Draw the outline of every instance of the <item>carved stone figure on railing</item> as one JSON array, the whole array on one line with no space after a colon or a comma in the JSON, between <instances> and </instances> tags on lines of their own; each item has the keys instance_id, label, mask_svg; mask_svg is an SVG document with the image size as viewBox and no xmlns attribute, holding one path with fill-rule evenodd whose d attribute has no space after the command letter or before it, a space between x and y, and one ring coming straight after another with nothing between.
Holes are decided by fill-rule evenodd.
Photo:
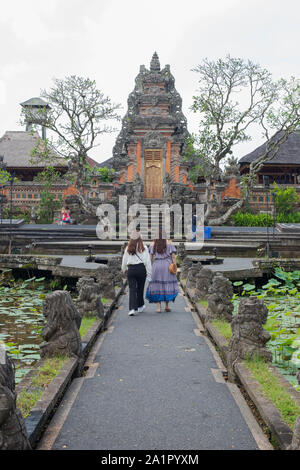
<instances>
[{"instance_id":1,"label":"carved stone figure on railing","mask_svg":"<svg viewBox=\"0 0 300 470\"><path fill-rule=\"evenodd\" d=\"M272 353L266 348L266 344L272 336L261 326L266 322L268 314L268 310L263 301L255 296L251 296L240 299L238 314L231 320L232 336L228 348L228 376L230 380L234 381L235 377L234 367L236 362L247 358L260 357L266 361L272 361Z\"/></svg>"},{"instance_id":2,"label":"carved stone figure on railing","mask_svg":"<svg viewBox=\"0 0 300 470\"><path fill-rule=\"evenodd\" d=\"M108 265L99 265L99 267L96 272L97 282L98 283L100 287L101 297L108 299L115 299L114 280L113 275L110 271L108 267Z\"/></svg>"},{"instance_id":3,"label":"carved stone figure on railing","mask_svg":"<svg viewBox=\"0 0 300 470\"><path fill-rule=\"evenodd\" d=\"M195 299L207 299L208 293L209 293L209 289L212 283L214 275L215 275L210 269L201 267L203 268L201 269L200 269L196 275L195 282Z\"/></svg>"},{"instance_id":4,"label":"carved stone figure on railing","mask_svg":"<svg viewBox=\"0 0 300 470\"><path fill-rule=\"evenodd\" d=\"M225 277L221 273L217 273L214 277L211 285L208 291L208 307L206 313L206 321L209 321L214 318L219 318L231 322L232 318L232 314L234 307L233 303L231 301L233 294L233 290L232 283Z\"/></svg>"},{"instance_id":5,"label":"carved stone figure on railing","mask_svg":"<svg viewBox=\"0 0 300 470\"><path fill-rule=\"evenodd\" d=\"M188 271L187 277L186 286L188 289L195 289L196 287L196 283L197 277L199 274L199 272L203 270L201 263L192 263Z\"/></svg>"},{"instance_id":6,"label":"carved stone figure on railing","mask_svg":"<svg viewBox=\"0 0 300 470\"><path fill-rule=\"evenodd\" d=\"M183 261L186 256L187 255L185 246L184 242L179 242L177 249L177 252L179 257L181 261L182 263Z\"/></svg>"},{"instance_id":7,"label":"carved stone figure on railing","mask_svg":"<svg viewBox=\"0 0 300 470\"><path fill-rule=\"evenodd\" d=\"M14 367L12 361L2 346L0 344L0 450L27 450L31 448L28 439L27 432L22 414L16 407L16 403L17 395L15 391L15 386Z\"/></svg>"},{"instance_id":8,"label":"carved stone figure on railing","mask_svg":"<svg viewBox=\"0 0 300 470\"><path fill-rule=\"evenodd\" d=\"M122 258L119 256L115 256L113 257L108 259L107 267L110 272L113 279L113 285L115 286L122 287L123 283L122 271L121 268L122 262Z\"/></svg>"},{"instance_id":9,"label":"carved stone figure on railing","mask_svg":"<svg viewBox=\"0 0 300 470\"><path fill-rule=\"evenodd\" d=\"M63 355L80 357L82 349L81 338L79 332L81 321L81 317L72 300L70 294L66 291L55 291L47 295L43 303L43 313L47 322L42 331L42 338L46 341L40 345L40 351L41 357L49 357L57 355L63 356Z\"/></svg>"},{"instance_id":10,"label":"carved stone figure on railing","mask_svg":"<svg viewBox=\"0 0 300 470\"><path fill-rule=\"evenodd\" d=\"M96 283L94 279L90 277L83 277L78 280L76 286L78 292L80 292L76 302L76 306L81 316L92 317L97 317L100 319L104 319L104 308L101 299L100 286Z\"/></svg>"},{"instance_id":11,"label":"carved stone figure on railing","mask_svg":"<svg viewBox=\"0 0 300 470\"><path fill-rule=\"evenodd\" d=\"M193 261L188 257L185 257L182 264L180 268L180 276L182 280L187 279L188 273L190 269L193 265Z\"/></svg>"}]
</instances>

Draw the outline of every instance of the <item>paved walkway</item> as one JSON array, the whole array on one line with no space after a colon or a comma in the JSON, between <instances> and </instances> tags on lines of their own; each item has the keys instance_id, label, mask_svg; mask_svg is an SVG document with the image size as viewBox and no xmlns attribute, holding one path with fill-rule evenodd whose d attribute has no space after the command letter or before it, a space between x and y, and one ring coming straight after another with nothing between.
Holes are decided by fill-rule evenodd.
<instances>
[{"instance_id":1,"label":"paved walkway","mask_svg":"<svg viewBox=\"0 0 300 470\"><path fill-rule=\"evenodd\" d=\"M75 379L45 432L38 449L117 450L230 450L234 449L245 450L266 449L270 447L236 386L225 382L221 371L223 367L210 342L201 332L201 325L195 314L190 311L184 296L180 294L172 306L172 312L155 313L155 306L147 304L145 312L133 317L128 317L128 296L122 296L121 304L111 318L106 331L100 336L91 352L88 361L90 367L86 377Z\"/></svg>"}]
</instances>

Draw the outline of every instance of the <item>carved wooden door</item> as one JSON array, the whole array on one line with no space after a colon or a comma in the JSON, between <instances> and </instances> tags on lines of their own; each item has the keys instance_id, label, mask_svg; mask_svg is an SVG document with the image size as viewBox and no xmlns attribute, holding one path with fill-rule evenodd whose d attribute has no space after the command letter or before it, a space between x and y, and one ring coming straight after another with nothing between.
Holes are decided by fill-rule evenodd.
<instances>
[{"instance_id":1,"label":"carved wooden door","mask_svg":"<svg viewBox=\"0 0 300 470\"><path fill-rule=\"evenodd\" d=\"M144 156L145 165L144 178L144 194L145 198L152 198L154 199L162 197L162 150L158 149L146 149Z\"/></svg>"}]
</instances>

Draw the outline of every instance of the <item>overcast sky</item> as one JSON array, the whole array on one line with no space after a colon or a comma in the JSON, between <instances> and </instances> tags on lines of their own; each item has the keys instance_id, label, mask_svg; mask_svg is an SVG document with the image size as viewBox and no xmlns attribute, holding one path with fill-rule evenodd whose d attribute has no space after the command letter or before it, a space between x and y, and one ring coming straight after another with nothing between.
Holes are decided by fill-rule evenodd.
<instances>
[{"instance_id":1,"label":"overcast sky","mask_svg":"<svg viewBox=\"0 0 300 470\"><path fill-rule=\"evenodd\" d=\"M49 89L53 78L61 78L74 74L95 79L98 87L115 102L122 105L121 116L127 111L127 96L132 92L141 63L148 68L153 52L157 51L162 66L169 63L175 79L175 85L183 100L183 110L188 122L188 131L196 132L198 117L189 111L197 86L197 73L190 71L205 58L216 59L229 55L252 60L269 69L275 78L294 76L300 77L299 47L300 41L300 2L296 0L85 0L10 0L6 3L2 0L0 14L0 137L8 130L22 130L19 121L21 102L40 95L41 89ZM91 152L90 156L100 162L110 157L117 133L101 138L101 146ZM241 157L262 143L260 135L254 132L252 141L236 147L234 156Z\"/></svg>"}]
</instances>

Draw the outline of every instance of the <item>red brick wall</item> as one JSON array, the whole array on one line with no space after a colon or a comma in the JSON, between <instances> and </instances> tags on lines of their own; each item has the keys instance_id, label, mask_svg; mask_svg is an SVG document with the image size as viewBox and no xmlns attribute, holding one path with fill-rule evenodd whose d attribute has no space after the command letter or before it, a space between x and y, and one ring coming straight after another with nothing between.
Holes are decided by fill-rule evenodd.
<instances>
[{"instance_id":1,"label":"red brick wall","mask_svg":"<svg viewBox=\"0 0 300 470\"><path fill-rule=\"evenodd\" d=\"M221 196L222 200L225 197L240 198L241 196L241 192L240 185L237 183L235 178L233 177L229 182L228 186L225 189Z\"/></svg>"}]
</instances>

